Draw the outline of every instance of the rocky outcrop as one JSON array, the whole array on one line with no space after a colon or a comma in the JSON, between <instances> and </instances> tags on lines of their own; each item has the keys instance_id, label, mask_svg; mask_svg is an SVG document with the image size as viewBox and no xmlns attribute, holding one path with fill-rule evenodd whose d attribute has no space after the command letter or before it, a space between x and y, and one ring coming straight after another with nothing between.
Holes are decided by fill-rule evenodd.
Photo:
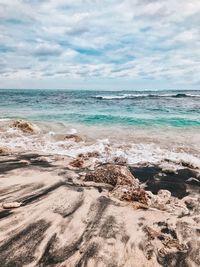
<instances>
[{"instance_id":1,"label":"rocky outcrop","mask_svg":"<svg viewBox=\"0 0 200 267\"><path fill-rule=\"evenodd\" d=\"M106 164L96 168L94 171L87 173L84 180L87 181L93 181L99 183L107 183L113 186L123 185L127 185L134 186L135 188L139 187L139 181L136 179L134 177L126 166L117 165L113 164Z\"/></svg>"},{"instance_id":2,"label":"rocky outcrop","mask_svg":"<svg viewBox=\"0 0 200 267\"><path fill-rule=\"evenodd\" d=\"M149 191L146 191L146 193L148 200L148 206L150 207L169 212L173 212L173 213L178 215L179 216L184 216L188 214L189 214L189 209L188 209L186 204L184 201L184 199L182 200L172 196L171 194L172 193L167 190L159 190L157 194L156 195Z\"/></svg>"},{"instance_id":3,"label":"rocky outcrop","mask_svg":"<svg viewBox=\"0 0 200 267\"><path fill-rule=\"evenodd\" d=\"M166 209L166 205L170 203L171 197L171 193L167 190L159 190L157 194L158 195L154 195L152 192L148 191L146 192L148 196L149 200L149 205L156 208L161 209L161 210Z\"/></svg>"},{"instance_id":4,"label":"rocky outcrop","mask_svg":"<svg viewBox=\"0 0 200 267\"><path fill-rule=\"evenodd\" d=\"M16 120L16 122L15 120L11 126L14 128L20 129L22 132L31 134L35 133L39 131L39 128L35 125L29 122L22 120Z\"/></svg>"},{"instance_id":5,"label":"rocky outcrop","mask_svg":"<svg viewBox=\"0 0 200 267\"><path fill-rule=\"evenodd\" d=\"M141 188L138 180L134 177L126 166L117 165L113 164L107 164L94 169L96 170L87 174L86 175L84 180L87 181L91 181L99 183L106 183L111 185L115 188L110 192L110 196L114 197L122 201L137 202L139 202L145 205L149 204L148 203L148 199L145 191Z\"/></svg>"},{"instance_id":6,"label":"rocky outcrop","mask_svg":"<svg viewBox=\"0 0 200 267\"><path fill-rule=\"evenodd\" d=\"M148 204L148 199L145 190L139 187L136 187L128 185L119 185L115 187L110 194L112 196L117 198L122 201L124 201L135 202L133 201L139 202L147 206ZM142 208L144 208L143 206Z\"/></svg>"},{"instance_id":7,"label":"rocky outcrop","mask_svg":"<svg viewBox=\"0 0 200 267\"><path fill-rule=\"evenodd\" d=\"M113 164L105 164L86 174L84 180L85 181L92 181L98 183L104 183L112 185L114 188L109 192L109 196L119 199L121 201L127 201L131 203L137 208L154 208L159 210L169 212L173 212L179 216L188 215L189 211L186 204L183 200L173 197L170 191L161 189L155 195L150 191L145 191L141 186L138 179L134 177L126 166L119 165ZM143 205L135 205L134 201Z\"/></svg>"},{"instance_id":8,"label":"rocky outcrop","mask_svg":"<svg viewBox=\"0 0 200 267\"><path fill-rule=\"evenodd\" d=\"M85 161L81 158L76 158L78 159L73 160L69 163L70 165L71 166L75 168L83 168L84 166Z\"/></svg>"},{"instance_id":9,"label":"rocky outcrop","mask_svg":"<svg viewBox=\"0 0 200 267\"><path fill-rule=\"evenodd\" d=\"M78 157L72 160L68 163L68 168L80 169L85 168L89 170L94 170L97 166L99 162L99 158L98 160L99 154L96 152L89 152L85 154L79 154Z\"/></svg>"}]
</instances>

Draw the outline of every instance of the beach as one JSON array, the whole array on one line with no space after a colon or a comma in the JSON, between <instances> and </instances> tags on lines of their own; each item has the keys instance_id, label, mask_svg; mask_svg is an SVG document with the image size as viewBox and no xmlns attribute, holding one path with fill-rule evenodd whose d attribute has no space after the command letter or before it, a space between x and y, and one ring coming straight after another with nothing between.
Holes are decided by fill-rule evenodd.
<instances>
[{"instance_id":1,"label":"beach","mask_svg":"<svg viewBox=\"0 0 200 267\"><path fill-rule=\"evenodd\" d=\"M200 32L199 28L200 0L181 1L177 0L116 0L112 1L66 0L0 0L0 267L200 267L200 55Z\"/></svg>"},{"instance_id":2,"label":"beach","mask_svg":"<svg viewBox=\"0 0 200 267\"><path fill-rule=\"evenodd\" d=\"M0 90L0 112L0 227L1 231L0 242L0 266L127 266L149 266L199 266L200 206L200 141L199 92L142 92L78 92L34 90Z\"/></svg>"}]
</instances>

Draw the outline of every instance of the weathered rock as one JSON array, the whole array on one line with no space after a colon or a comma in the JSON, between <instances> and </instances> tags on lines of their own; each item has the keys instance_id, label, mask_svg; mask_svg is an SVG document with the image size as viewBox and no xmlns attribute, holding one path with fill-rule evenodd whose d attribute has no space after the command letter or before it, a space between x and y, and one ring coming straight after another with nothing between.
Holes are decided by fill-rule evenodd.
<instances>
[{"instance_id":1,"label":"weathered rock","mask_svg":"<svg viewBox=\"0 0 200 267\"><path fill-rule=\"evenodd\" d=\"M69 162L68 161L67 167L69 168L73 167L72 168L80 169L78 168L87 168L89 170L93 171L97 165L98 163L98 162L97 158L91 157L92 158L86 157L79 157L75 159L74 159Z\"/></svg>"},{"instance_id":2,"label":"weathered rock","mask_svg":"<svg viewBox=\"0 0 200 267\"><path fill-rule=\"evenodd\" d=\"M96 151L92 151L94 152L88 152L85 154L82 153L77 156L85 159L92 158L90 157L98 158L100 155L100 153Z\"/></svg>"},{"instance_id":3,"label":"weathered rock","mask_svg":"<svg viewBox=\"0 0 200 267\"><path fill-rule=\"evenodd\" d=\"M121 185L130 185L136 187L134 188L138 188L139 186L139 181L134 177L126 166L123 166L111 164L107 164L94 169L96 170L89 173L85 175L85 181L92 181L102 183L106 183L110 184L114 186Z\"/></svg>"},{"instance_id":4,"label":"weathered rock","mask_svg":"<svg viewBox=\"0 0 200 267\"><path fill-rule=\"evenodd\" d=\"M155 208L161 210L169 212L173 212L173 213L177 214L177 216L187 215L189 212L188 208L187 207L185 202L184 204L184 201L178 199L170 195L172 194L167 190L160 190L157 195L155 195L151 192L150 191L146 191L146 194L148 199L148 203L149 207Z\"/></svg>"},{"instance_id":5,"label":"weathered rock","mask_svg":"<svg viewBox=\"0 0 200 267\"><path fill-rule=\"evenodd\" d=\"M64 139L66 140L70 140L76 142L80 142L84 140L79 136L75 134L67 134Z\"/></svg>"},{"instance_id":6,"label":"weathered rock","mask_svg":"<svg viewBox=\"0 0 200 267\"><path fill-rule=\"evenodd\" d=\"M0 155L5 155L9 153L10 152L8 148L2 147L0 147Z\"/></svg>"},{"instance_id":7,"label":"weathered rock","mask_svg":"<svg viewBox=\"0 0 200 267\"><path fill-rule=\"evenodd\" d=\"M82 158L78 158L70 162L70 165L75 168L82 168L84 164L84 160Z\"/></svg>"},{"instance_id":8,"label":"weathered rock","mask_svg":"<svg viewBox=\"0 0 200 267\"><path fill-rule=\"evenodd\" d=\"M157 194L158 198L159 197L163 204L165 204L169 202L171 197L171 192L167 190L159 190Z\"/></svg>"},{"instance_id":9,"label":"weathered rock","mask_svg":"<svg viewBox=\"0 0 200 267\"><path fill-rule=\"evenodd\" d=\"M135 201L140 203L146 205L148 204L148 200L147 196L145 192L141 187L140 189L139 181L134 177L126 166L117 165L111 164L107 164L102 166L95 169L96 170L85 175L85 181L91 181L101 183L106 183L111 185L115 187L114 188L110 193L111 196L116 198L122 201L131 201L129 202Z\"/></svg>"},{"instance_id":10,"label":"weathered rock","mask_svg":"<svg viewBox=\"0 0 200 267\"><path fill-rule=\"evenodd\" d=\"M143 231L147 233L149 239L154 239L160 236L162 234L160 232L155 230L152 228L148 226L145 226L143 229Z\"/></svg>"},{"instance_id":11,"label":"weathered rock","mask_svg":"<svg viewBox=\"0 0 200 267\"><path fill-rule=\"evenodd\" d=\"M198 199L187 196L187 198L186 196L183 200L186 206L190 211L190 214L199 214L200 212L200 208L199 201Z\"/></svg>"},{"instance_id":12,"label":"weathered rock","mask_svg":"<svg viewBox=\"0 0 200 267\"><path fill-rule=\"evenodd\" d=\"M19 129L25 133L34 133L38 131L40 129L37 126L32 124L32 123L22 120L19 120L15 121L12 125L12 127Z\"/></svg>"},{"instance_id":13,"label":"weathered rock","mask_svg":"<svg viewBox=\"0 0 200 267\"><path fill-rule=\"evenodd\" d=\"M116 157L113 159L114 163L124 165L128 164L127 163L127 159L121 156L120 157Z\"/></svg>"},{"instance_id":14,"label":"weathered rock","mask_svg":"<svg viewBox=\"0 0 200 267\"><path fill-rule=\"evenodd\" d=\"M3 203L2 206L4 209L8 209L17 208L21 206L21 203L17 202L6 202L8 203Z\"/></svg>"},{"instance_id":15,"label":"weathered rock","mask_svg":"<svg viewBox=\"0 0 200 267\"><path fill-rule=\"evenodd\" d=\"M152 192L148 191L146 191L146 193L148 196L149 200L148 202L151 207L154 207L162 210L166 210L167 209L166 204L170 202L171 194L168 190L159 190L158 194L156 195L152 194Z\"/></svg>"},{"instance_id":16,"label":"weathered rock","mask_svg":"<svg viewBox=\"0 0 200 267\"><path fill-rule=\"evenodd\" d=\"M146 205L148 204L148 200L146 194L146 192L142 189L141 188L128 185L118 185L112 190L111 195L112 196L117 198L122 201L136 201Z\"/></svg>"}]
</instances>

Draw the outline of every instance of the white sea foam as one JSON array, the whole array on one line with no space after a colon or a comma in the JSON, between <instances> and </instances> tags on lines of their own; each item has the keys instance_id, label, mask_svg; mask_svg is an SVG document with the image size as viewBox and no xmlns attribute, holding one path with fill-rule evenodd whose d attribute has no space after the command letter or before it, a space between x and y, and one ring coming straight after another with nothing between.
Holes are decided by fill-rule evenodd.
<instances>
[{"instance_id":1,"label":"white sea foam","mask_svg":"<svg viewBox=\"0 0 200 267\"><path fill-rule=\"evenodd\" d=\"M57 154L69 156L74 158L83 153L98 151L101 156L101 160L106 163L116 157L121 157L126 158L129 164L140 164L144 163L155 164L160 164L164 162L170 162L180 166L184 163L194 167L195 168L200 168L200 159L196 155L192 155L188 153L184 152L176 152L164 149L155 144L145 144L139 143L135 144L133 143L128 145L123 143L119 144L110 144L109 140L98 140L91 144L83 143L79 144L71 141L63 141L65 140L55 141L52 136L49 136L48 134L41 136L34 135L34 136L25 135L18 130L9 130L7 133L1 134L0 147L6 147L10 150L14 152L33 152L53 154Z\"/></svg>"},{"instance_id":2,"label":"white sea foam","mask_svg":"<svg viewBox=\"0 0 200 267\"><path fill-rule=\"evenodd\" d=\"M152 98L150 97L159 98L166 98L171 97L176 98L193 97L200 97L200 95L196 94L183 93L165 94L154 94L148 93L150 94L131 94L113 95L98 95L93 98L95 98L105 100L115 100L126 99L143 98L147 97Z\"/></svg>"},{"instance_id":3,"label":"white sea foam","mask_svg":"<svg viewBox=\"0 0 200 267\"><path fill-rule=\"evenodd\" d=\"M12 120L8 118L0 118L0 122L7 122Z\"/></svg>"},{"instance_id":4,"label":"white sea foam","mask_svg":"<svg viewBox=\"0 0 200 267\"><path fill-rule=\"evenodd\" d=\"M117 99L116 100L132 98L143 97L148 96L148 94L125 94L121 95L99 95L94 97L98 99L109 100L113 100Z\"/></svg>"},{"instance_id":5,"label":"white sea foam","mask_svg":"<svg viewBox=\"0 0 200 267\"><path fill-rule=\"evenodd\" d=\"M126 158L129 164L140 164L144 163L153 164L162 164L168 162L177 166L182 166L182 164L192 166L200 169L200 159L197 150L195 151L189 147L184 146L183 142L180 148L180 143L173 144L168 141L169 145L162 146L162 143L156 142L152 139L148 139L149 133L143 138L136 139L136 131L134 134L135 138L131 139L121 138L125 132L118 130L119 135L116 140L114 139L110 140L111 134L105 133L109 138L98 139L92 138L83 142L77 143L72 140L65 140L63 135L58 135L58 133L52 131L44 132L40 131L30 135L22 132L21 130L10 127L10 123L6 124L4 122L0 126L4 125L4 127L0 127L0 147L6 147L10 151L18 153L25 152L31 152L66 155L74 158L83 153L99 151L102 162L112 161L116 157L121 157ZM66 132L76 133L78 131L72 127ZM197 143L193 135L193 139L197 145ZM180 140L181 136L176 133Z\"/></svg>"},{"instance_id":6,"label":"white sea foam","mask_svg":"<svg viewBox=\"0 0 200 267\"><path fill-rule=\"evenodd\" d=\"M77 129L73 128L71 128L68 132L67 130L67 134L76 134L77 133Z\"/></svg>"}]
</instances>

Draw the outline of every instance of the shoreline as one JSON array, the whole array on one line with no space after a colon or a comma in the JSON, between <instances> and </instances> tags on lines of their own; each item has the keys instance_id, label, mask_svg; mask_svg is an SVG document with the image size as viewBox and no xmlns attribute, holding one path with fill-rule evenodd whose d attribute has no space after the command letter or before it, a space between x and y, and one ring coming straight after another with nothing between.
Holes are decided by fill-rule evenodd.
<instances>
[{"instance_id":1,"label":"shoreline","mask_svg":"<svg viewBox=\"0 0 200 267\"><path fill-rule=\"evenodd\" d=\"M87 129L90 136L86 136L78 130L70 129L61 135L58 129L58 134L49 134L49 129L45 132L41 125L32 123L27 121L17 120L4 125L1 129L1 145L5 139L4 148L0 145L0 226L1 230L0 245L0 265L7 267L14 266L85 266L113 266L117 267L122 266L128 267L133 266L168 267L181 266L196 267L200 263L198 238L200 231L200 212L199 208L200 194L200 171L198 149L194 150L186 146L180 147L179 142L175 148L168 137L168 146L147 140L137 143L123 142L118 139L109 140L103 139L97 140L91 137L92 133Z\"/></svg>"},{"instance_id":2,"label":"shoreline","mask_svg":"<svg viewBox=\"0 0 200 267\"><path fill-rule=\"evenodd\" d=\"M181 165L183 161L200 169L200 160L198 155L200 154L200 137L196 129L191 129L157 128L153 127L149 128L125 127L109 127L80 125L56 123L46 123L42 122L36 123L30 121L20 120L8 120L0 122L0 148L10 153L23 153L30 152L48 154L53 154L76 157L81 153L93 152L97 151L101 154L102 160L105 162L117 156L123 156L131 164L156 163L158 164L166 161ZM29 130L27 131L26 126Z\"/></svg>"}]
</instances>

